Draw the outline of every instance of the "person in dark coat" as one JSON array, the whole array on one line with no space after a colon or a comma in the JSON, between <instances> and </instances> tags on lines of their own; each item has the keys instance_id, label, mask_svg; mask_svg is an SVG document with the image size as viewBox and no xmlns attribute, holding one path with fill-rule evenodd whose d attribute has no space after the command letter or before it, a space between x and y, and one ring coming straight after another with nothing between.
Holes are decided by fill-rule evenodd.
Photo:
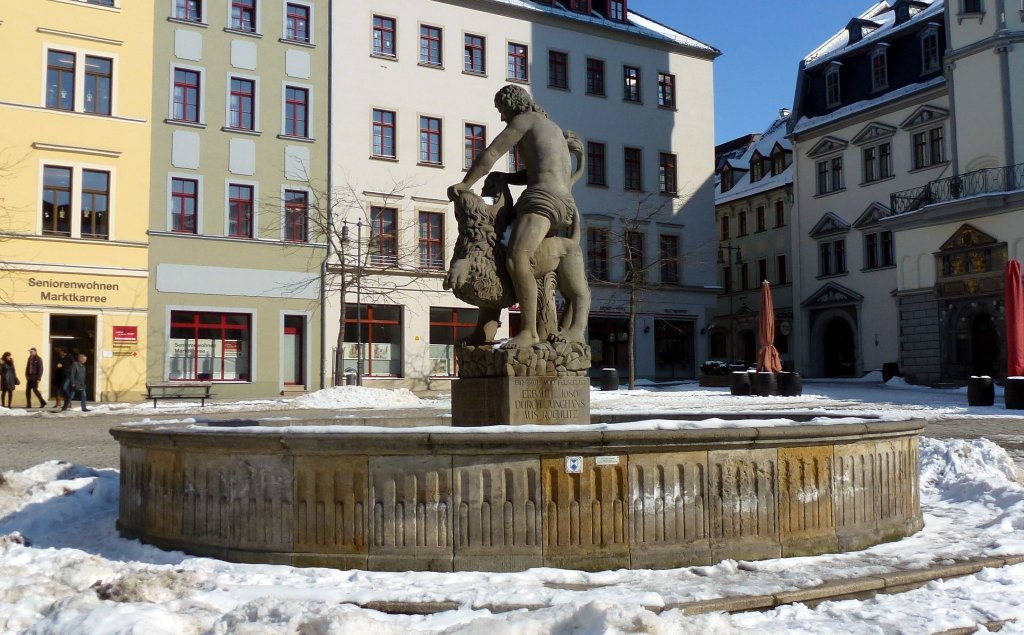
<instances>
[{"instance_id":1,"label":"person in dark coat","mask_svg":"<svg viewBox=\"0 0 1024 635\"><path fill-rule=\"evenodd\" d=\"M60 379L59 390L57 398L57 404L59 407L63 401L66 410L67 403L70 399L69 395L71 379L71 373L74 363L74 356L62 347L57 349L59 357L56 367L60 373Z\"/></svg>"},{"instance_id":2,"label":"person in dark coat","mask_svg":"<svg viewBox=\"0 0 1024 635\"><path fill-rule=\"evenodd\" d=\"M14 362L10 352L4 352L0 360L0 405L7 408L12 408L13 396L13 392L20 381L17 377Z\"/></svg>"},{"instance_id":3,"label":"person in dark coat","mask_svg":"<svg viewBox=\"0 0 1024 635\"><path fill-rule=\"evenodd\" d=\"M29 349L29 355L25 370L26 382L27 382L26 395L27 408L32 408L32 397L33 391L37 397L40 403L40 408L44 408L47 403L39 391L38 387L43 375L43 365L42 358L38 355L35 347Z\"/></svg>"},{"instance_id":4,"label":"person in dark coat","mask_svg":"<svg viewBox=\"0 0 1024 635\"><path fill-rule=\"evenodd\" d=\"M77 392L80 397L82 412L88 412L87 403L87 392L86 387L87 375L85 366L87 359L87 355L79 355L77 360L72 363L69 380L69 391L61 411L68 410L71 401Z\"/></svg>"}]
</instances>

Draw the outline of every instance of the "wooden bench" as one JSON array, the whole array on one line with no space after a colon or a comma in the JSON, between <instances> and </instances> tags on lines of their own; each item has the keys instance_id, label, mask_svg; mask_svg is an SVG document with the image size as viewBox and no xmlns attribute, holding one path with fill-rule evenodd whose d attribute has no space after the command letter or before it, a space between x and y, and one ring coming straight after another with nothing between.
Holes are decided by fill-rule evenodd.
<instances>
[{"instance_id":1,"label":"wooden bench","mask_svg":"<svg viewBox=\"0 0 1024 635\"><path fill-rule=\"evenodd\" d=\"M205 408L205 400L212 398L211 391L213 383L209 381L169 381L163 382L146 383L147 393L146 398L154 400L154 407L158 406L157 401L163 399L197 399L201 401L201 406Z\"/></svg>"}]
</instances>

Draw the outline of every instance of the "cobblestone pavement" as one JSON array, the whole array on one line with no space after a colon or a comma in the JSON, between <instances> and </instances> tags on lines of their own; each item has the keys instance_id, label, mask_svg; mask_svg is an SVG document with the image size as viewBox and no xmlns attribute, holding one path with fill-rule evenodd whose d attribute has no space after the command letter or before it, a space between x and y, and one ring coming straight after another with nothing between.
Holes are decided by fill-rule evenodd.
<instances>
[{"instance_id":1,"label":"cobblestone pavement","mask_svg":"<svg viewBox=\"0 0 1024 635\"><path fill-rule=\"evenodd\" d=\"M35 411L29 416L0 416L0 471L21 470L49 460L61 460L98 468L117 468L119 464L119 446L109 433L110 428L123 423L145 419L155 420L178 420L189 417L202 421L245 419L264 420L279 418L300 419L303 424L338 423L339 418L359 418L377 415L406 418L420 415L420 420L405 419L416 425L438 424L445 425L446 410L390 410L386 411L352 410L288 410L229 411L205 414L157 414L146 417L136 412L128 414L81 413L75 410L60 414ZM929 424L924 434L936 438L971 438L986 437L1007 449L1019 465L1024 466L1024 418L1003 418L977 418L945 420Z\"/></svg>"}]
</instances>

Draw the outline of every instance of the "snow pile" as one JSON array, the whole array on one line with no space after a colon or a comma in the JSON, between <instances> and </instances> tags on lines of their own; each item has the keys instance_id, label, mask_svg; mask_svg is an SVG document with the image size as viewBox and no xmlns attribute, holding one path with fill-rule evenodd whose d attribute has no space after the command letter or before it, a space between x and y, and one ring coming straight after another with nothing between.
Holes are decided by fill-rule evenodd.
<instances>
[{"instance_id":1,"label":"snow pile","mask_svg":"<svg viewBox=\"0 0 1024 635\"><path fill-rule=\"evenodd\" d=\"M295 398L292 402L292 406L303 409L337 409L358 408L393 407L418 407L422 405L422 400L407 389L382 389L357 386L339 386L317 391Z\"/></svg>"},{"instance_id":2,"label":"snow pile","mask_svg":"<svg viewBox=\"0 0 1024 635\"><path fill-rule=\"evenodd\" d=\"M657 612L643 608L718 597L772 593L819 585L825 580L855 577L985 555L1024 554L1024 490L1005 451L987 441L921 439L922 508L927 526L914 536L854 553L749 562L724 561L714 565L661 571L619 570L592 573L545 568L518 573L391 573L237 564L169 552L118 537L114 525L118 511L118 472L54 462L0 475L0 633L172 633L179 635L206 633L333 633L501 635L523 633L650 633L737 632L781 633L882 632L929 633L996 620L1019 620L1002 630L1020 632L1024 621L1024 565L984 571L976 575L932 583L913 591L860 601L825 602L813 609L799 604L765 612L687 616L677 609ZM358 606L373 601L455 601L460 608L429 616L389 615ZM530 604L547 608L491 613L487 604Z\"/></svg>"}]
</instances>

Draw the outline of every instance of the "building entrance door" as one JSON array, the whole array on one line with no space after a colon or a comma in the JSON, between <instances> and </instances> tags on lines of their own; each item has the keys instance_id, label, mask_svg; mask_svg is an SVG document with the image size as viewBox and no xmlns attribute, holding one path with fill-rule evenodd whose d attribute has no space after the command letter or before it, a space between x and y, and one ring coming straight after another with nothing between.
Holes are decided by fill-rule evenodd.
<instances>
[{"instance_id":1,"label":"building entrance door","mask_svg":"<svg viewBox=\"0 0 1024 635\"><path fill-rule=\"evenodd\" d=\"M283 381L284 385L305 385L305 354L305 321L302 315L285 315L284 320L282 351L282 359Z\"/></svg>"},{"instance_id":2,"label":"building entrance door","mask_svg":"<svg viewBox=\"0 0 1024 635\"><path fill-rule=\"evenodd\" d=\"M63 380L63 369L56 368L60 358L58 348L66 349L74 358L82 354L87 355L86 372L86 392L89 401L95 401L96 327L96 316L51 315L49 328L50 336L49 366L50 378L50 398L59 395Z\"/></svg>"},{"instance_id":3,"label":"building entrance door","mask_svg":"<svg viewBox=\"0 0 1024 635\"><path fill-rule=\"evenodd\" d=\"M841 318L833 318L828 324L825 330L824 340L822 344L824 353L824 376L852 376L855 371L855 347L853 331L848 322Z\"/></svg>"}]
</instances>

